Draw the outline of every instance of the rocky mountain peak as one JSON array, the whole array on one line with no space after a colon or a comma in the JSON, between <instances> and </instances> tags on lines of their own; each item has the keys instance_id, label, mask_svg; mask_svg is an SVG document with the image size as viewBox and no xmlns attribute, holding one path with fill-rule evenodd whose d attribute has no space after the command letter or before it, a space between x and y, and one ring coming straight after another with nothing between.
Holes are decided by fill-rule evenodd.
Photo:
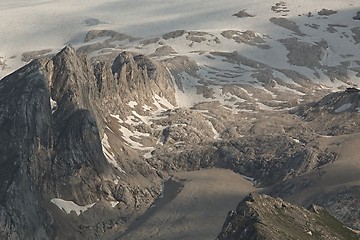
<instances>
[{"instance_id":1,"label":"rocky mountain peak","mask_svg":"<svg viewBox=\"0 0 360 240\"><path fill-rule=\"evenodd\" d=\"M66 226L60 224L65 220L76 225L78 220L72 219L63 214L54 214L54 209L50 202L56 199L71 201L80 206L91 206L100 201L122 201L125 207L112 217L114 222L129 216L129 212L138 211L147 207L145 203L139 206L133 196L141 198L149 204L153 198L159 194L157 187L145 190L152 178L145 180L133 190L129 185L131 176L139 173L130 171L125 175L113 167L120 158L114 154L111 158L112 166L109 162L109 156L104 156L102 136L107 125L107 117L111 114L126 113L127 101L137 101L141 103L154 102L156 96L167 97L175 104L174 90L171 79L165 68L144 56L125 53L120 54L113 65L116 72L112 73L110 64L100 62L93 65L87 57L77 53L72 47L66 47L53 57L35 60L2 80L0 84L0 166L0 177L1 205L0 210L1 228L5 230L0 233L0 237L15 239L26 239L25 234L33 235L35 239L50 238L54 234L66 235L55 230ZM150 166L143 166L143 172L149 172ZM101 223L101 214L94 213ZM27 212L20 216L16 211ZM125 186L121 178L127 178Z\"/></svg>"},{"instance_id":2,"label":"rocky mountain peak","mask_svg":"<svg viewBox=\"0 0 360 240\"><path fill-rule=\"evenodd\" d=\"M116 57L111 67L112 73L115 79L120 82L124 92L123 96L124 100L133 100L138 101L143 104L148 103L153 103L155 94L166 99L176 107L176 101L174 95L174 86L171 80L171 76L164 66L144 55L124 51Z\"/></svg>"},{"instance_id":3,"label":"rocky mountain peak","mask_svg":"<svg viewBox=\"0 0 360 240\"><path fill-rule=\"evenodd\" d=\"M310 211L304 208L286 202L279 198L276 199L266 195L251 194L244 198L238 205L235 211L230 211L221 232L217 238L218 240L225 239L249 240L262 239L315 239L348 239L358 239L358 235L345 227L323 209L317 206L311 206Z\"/></svg>"},{"instance_id":4,"label":"rocky mountain peak","mask_svg":"<svg viewBox=\"0 0 360 240\"><path fill-rule=\"evenodd\" d=\"M93 94L96 88L94 75L90 63L85 56L78 55L72 47L66 47L62 50L49 61L46 66L49 74L50 89L53 100L59 103L58 107L61 108L62 104L67 107L71 106L75 108L89 108L91 104L92 99L96 100L96 95Z\"/></svg>"}]
</instances>

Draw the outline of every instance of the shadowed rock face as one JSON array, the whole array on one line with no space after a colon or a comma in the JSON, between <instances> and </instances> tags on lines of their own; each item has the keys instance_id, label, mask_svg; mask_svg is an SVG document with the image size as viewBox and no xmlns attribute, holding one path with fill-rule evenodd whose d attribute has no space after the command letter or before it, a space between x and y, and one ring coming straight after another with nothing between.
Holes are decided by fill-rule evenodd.
<instances>
[{"instance_id":1,"label":"shadowed rock face","mask_svg":"<svg viewBox=\"0 0 360 240\"><path fill-rule=\"evenodd\" d=\"M326 96L319 101L299 108L296 113L307 121L310 122L319 134L334 136L346 134L354 133L360 124L358 116L360 107L360 92L355 88L349 88L342 92L338 92L332 93Z\"/></svg>"},{"instance_id":2,"label":"shadowed rock face","mask_svg":"<svg viewBox=\"0 0 360 240\"><path fill-rule=\"evenodd\" d=\"M75 63L79 66L82 62L73 55L72 49L66 48L53 59L55 63L53 71L47 71L45 67L46 61L35 61L2 80L0 84L1 100L0 114L1 144L0 151L1 161L1 217L4 231L0 235L6 238L10 237L26 239L29 234L35 238L44 238L54 235L53 227L54 221L50 213L43 207L50 198L55 196L74 199L82 205L98 199L98 195L94 191L102 178L110 175L111 170L101 150L100 138L95 119L91 111L91 103L82 92L74 87L81 80L75 73L83 69L74 69ZM56 113L52 114L50 103L51 94L59 103ZM91 182L79 181L83 174L85 168L88 174L95 176ZM90 110L84 110L87 105Z\"/></svg>"},{"instance_id":3,"label":"shadowed rock face","mask_svg":"<svg viewBox=\"0 0 360 240\"><path fill-rule=\"evenodd\" d=\"M148 197L144 198L142 193L146 187L139 186L136 194L125 185L113 181L116 174L104 156L100 137L105 126L105 118L128 97L138 93L137 99L145 101L162 92L166 92L170 99L174 90L170 78L166 78L166 71L159 70L157 65L142 55L133 56L130 52L119 56L112 66L118 74L119 78L113 77L110 65L100 63L94 68L84 56L77 55L72 48L67 47L51 59L44 59L33 62L5 78L0 83L0 228L0 239L54 239L56 235L66 237L63 221L73 222L75 228L70 233L76 237L76 224L82 224L78 220L58 214L50 202L53 197L71 200L80 205L87 205L103 199L118 199L126 204L126 210L117 210L118 216L110 215L118 222L129 212L135 211L134 194L150 203L159 192L155 189L145 191ZM101 213L94 210L93 219L108 221ZM109 99L113 100L113 105L106 105ZM144 209L145 203L136 210ZM122 193L119 197L118 189L122 189ZM56 108L50 106L56 101Z\"/></svg>"},{"instance_id":4,"label":"shadowed rock face","mask_svg":"<svg viewBox=\"0 0 360 240\"><path fill-rule=\"evenodd\" d=\"M52 218L42 207L42 190L43 180L47 171L50 167L51 161L52 150L54 143L52 131L51 127L52 123L50 105L49 101L50 97L48 89L48 85L44 75L38 70L41 66L41 62L33 62L26 67L21 69L0 82L0 132L1 136L0 157L0 189L1 193L0 208L1 229L0 233L0 237L4 239L25 239L29 233L33 234L34 238L42 238L48 235L47 231L51 229Z\"/></svg>"},{"instance_id":5,"label":"shadowed rock face","mask_svg":"<svg viewBox=\"0 0 360 240\"><path fill-rule=\"evenodd\" d=\"M127 52L122 52L115 59L111 67L112 73L117 81L119 86L124 89L119 89L122 94L122 99L124 103L128 103L126 101L134 100L140 103L151 103L155 94L168 99L174 105L176 105L174 94L174 87L171 81L171 77L165 68L158 63L143 55L139 54L134 54Z\"/></svg>"},{"instance_id":6,"label":"shadowed rock face","mask_svg":"<svg viewBox=\"0 0 360 240\"><path fill-rule=\"evenodd\" d=\"M357 235L345 227L323 209L314 205L308 210L304 208L289 204L278 198L276 199L266 195L258 195L254 194L246 197L241 201L237 207L236 211L229 212L221 233L217 237L218 240L224 239L251 240L262 239L264 240L271 239L358 239Z\"/></svg>"}]
</instances>

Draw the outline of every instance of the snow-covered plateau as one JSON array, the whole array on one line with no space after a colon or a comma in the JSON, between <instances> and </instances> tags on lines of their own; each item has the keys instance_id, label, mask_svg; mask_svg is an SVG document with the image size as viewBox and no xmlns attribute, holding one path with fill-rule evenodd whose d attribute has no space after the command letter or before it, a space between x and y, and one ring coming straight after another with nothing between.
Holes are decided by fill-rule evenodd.
<instances>
[{"instance_id":1,"label":"snow-covered plateau","mask_svg":"<svg viewBox=\"0 0 360 240\"><path fill-rule=\"evenodd\" d=\"M154 0L150 1L110 0L99 1L91 0L63 0L59 1L41 0L24 1L20 0L3 0L0 4L0 45L0 77L4 76L36 57L57 53L64 45L70 45L94 57L124 50L146 54L163 61L176 56L186 56L195 61L198 66L196 72L180 72L187 96L178 96L179 105L190 105L204 100L204 96L193 96L200 93L199 86L205 87L208 91L213 92L215 98L226 100L224 89L218 86L233 84L241 86L242 94L227 93L229 98L239 97L238 102L246 97L255 98L245 92L249 85L256 88L264 94L270 93L272 98L280 101L282 91L300 98L303 94L327 88L334 90L350 86L357 86L360 74L359 49L360 35L360 21L356 17L360 7L360 2L353 0L336 1L304 0L275 1L265 0L245 1L229 0L225 3L220 1L187 0L183 1L165 0ZM274 102L270 104L260 105L259 108L277 106Z\"/></svg>"}]
</instances>

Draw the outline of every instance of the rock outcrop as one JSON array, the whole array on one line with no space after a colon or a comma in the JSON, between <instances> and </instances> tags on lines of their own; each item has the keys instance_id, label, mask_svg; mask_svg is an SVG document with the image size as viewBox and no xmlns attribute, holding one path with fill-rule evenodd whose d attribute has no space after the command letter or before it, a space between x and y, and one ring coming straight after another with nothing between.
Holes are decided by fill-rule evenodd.
<instances>
[{"instance_id":1,"label":"rock outcrop","mask_svg":"<svg viewBox=\"0 0 360 240\"><path fill-rule=\"evenodd\" d=\"M273 239L318 239L348 239L358 239L359 236L344 226L322 208L315 206L311 206L308 210L304 208L293 205L278 198L276 199L266 195L261 195L253 194L246 197L240 202L235 211L231 211L228 215L221 232L216 239L220 240L225 239L249 240L264 239L262 240Z\"/></svg>"},{"instance_id":2,"label":"rock outcrop","mask_svg":"<svg viewBox=\"0 0 360 240\"><path fill-rule=\"evenodd\" d=\"M85 56L79 55L71 47L66 47L53 58L36 60L0 81L0 193L0 239L52 239L56 237L65 238L71 236L90 239L108 230L125 223L127 219L143 212L160 193L160 177L148 166L134 162L140 169L143 176L148 176L142 180L133 176L139 174L136 168L130 171L126 175L110 164L103 151L102 140L107 123L107 118L110 114L126 113L127 101L152 102L156 95L165 96L175 104L172 81L165 69L145 56L124 52L117 57L113 64L97 63L94 67ZM50 201L55 198L72 201L79 206L95 206L87 210L93 216L86 218L76 218L61 211ZM97 210L103 203L108 202L104 209L117 214L106 214L102 211ZM131 159L131 155L123 159L114 155L114 161L125 161ZM112 200L118 203L118 207L112 210L109 204Z\"/></svg>"},{"instance_id":3,"label":"rock outcrop","mask_svg":"<svg viewBox=\"0 0 360 240\"><path fill-rule=\"evenodd\" d=\"M356 116L359 114L360 106L360 93L358 89L354 88L349 88L344 91L332 93L326 96L319 101L300 107L295 110L295 113L311 124L318 134L333 136L352 133L356 132L360 125L359 118Z\"/></svg>"}]
</instances>

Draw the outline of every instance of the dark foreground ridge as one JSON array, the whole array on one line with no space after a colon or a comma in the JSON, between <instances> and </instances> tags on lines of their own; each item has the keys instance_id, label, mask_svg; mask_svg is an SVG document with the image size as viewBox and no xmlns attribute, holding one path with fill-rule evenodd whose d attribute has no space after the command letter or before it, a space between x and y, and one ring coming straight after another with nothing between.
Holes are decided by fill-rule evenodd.
<instances>
[{"instance_id":1,"label":"dark foreground ridge","mask_svg":"<svg viewBox=\"0 0 360 240\"><path fill-rule=\"evenodd\" d=\"M307 239L326 240L338 239L349 240L354 240L359 239L358 235L350 230L320 207L313 205L308 209L296 206L286 202L279 198L275 198L265 195L252 194L243 199L237 207L236 211L231 211L228 215L221 232L216 240L255 240L259 239L266 240L288 239L299 240Z\"/></svg>"}]
</instances>

